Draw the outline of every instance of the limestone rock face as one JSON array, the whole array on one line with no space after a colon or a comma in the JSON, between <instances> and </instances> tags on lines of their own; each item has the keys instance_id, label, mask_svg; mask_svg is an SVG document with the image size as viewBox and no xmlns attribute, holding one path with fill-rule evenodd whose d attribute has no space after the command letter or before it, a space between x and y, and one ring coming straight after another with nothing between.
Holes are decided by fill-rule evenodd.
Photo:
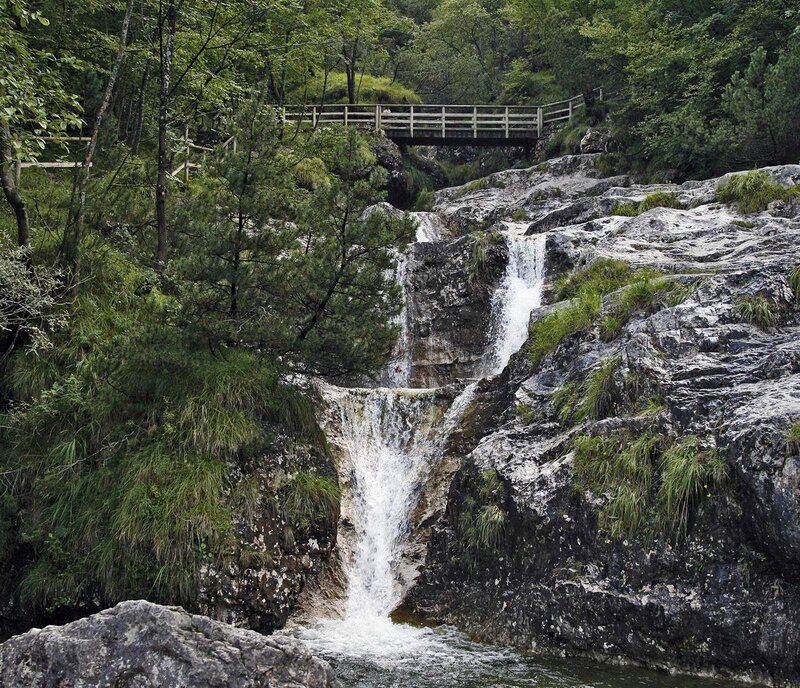
<instances>
[{"instance_id":1,"label":"limestone rock face","mask_svg":"<svg viewBox=\"0 0 800 688\"><path fill-rule=\"evenodd\" d=\"M532 233L547 231L548 290L559 276L602 259L614 259L669 275L685 289L682 298L635 308L613 336L601 335L599 321L613 313L622 292L607 295L595 323L569 336L536 366L520 353L501 376L481 386L473 410L461 423L458 470L454 472L445 509L432 528L425 567L405 602L410 611L434 621L450 623L487 640L560 653L620 657L657 667L750 676L777 686L800 681L800 454L787 440L788 429L800 420L800 310L787 280L800 261L800 218L783 206L745 217L716 201L717 180L640 187L623 178L602 179L593 167L596 156L569 156L530 170L501 173L486 187L465 193L441 192L435 210L456 226L490 218L494 223L524 213ZM693 436L723 461L725 477L691 500L684 534L661 522L619 538L611 536L598 516L615 496L613 490L597 493L577 481L574 438L579 435L637 437L649 432L675 443ZM611 410L592 419L565 419L559 394L569 383L581 387L599 366L615 360L614 384L629 390ZM487 471L495 471L502 484L503 531L497 547L466 548L464 524L473 523L486 493L481 481ZM618 203L638 203L654 191L672 192L682 208L655 208L632 218L612 214ZM776 326L762 329L741 316L739 303L757 296L772 302ZM800 180L800 166L790 165L765 170L787 186ZM656 462L650 499L656 510L663 468ZM557 306L551 303L532 313L533 322L541 320Z\"/></svg>"},{"instance_id":2,"label":"limestone rock face","mask_svg":"<svg viewBox=\"0 0 800 688\"><path fill-rule=\"evenodd\" d=\"M189 614L178 607L163 607L143 601L128 601L96 614L60 627L50 626L13 637L0 646L0 683L6 688L88 688L92 687L143 688L332 688L336 685L330 666L309 655L300 644L285 638L269 638L252 631L239 629L199 616Z\"/></svg>"}]
</instances>

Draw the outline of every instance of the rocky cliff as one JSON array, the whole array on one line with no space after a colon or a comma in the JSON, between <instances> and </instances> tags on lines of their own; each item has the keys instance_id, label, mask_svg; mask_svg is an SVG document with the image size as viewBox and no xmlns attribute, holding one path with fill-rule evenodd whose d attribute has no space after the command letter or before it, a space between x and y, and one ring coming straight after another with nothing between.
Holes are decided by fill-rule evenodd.
<instances>
[{"instance_id":1,"label":"rocky cliff","mask_svg":"<svg viewBox=\"0 0 800 688\"><path fill-rule=\"evenodd\" d=\"M531 339L502 375L484 383L451 442L447 460L459 465L432 526L425 566L404 607L430 621L451 623L481 638L545 651L621 658L656 667L749 676L778 685L800 681L800 445L800 310L790 276L800 262L800 219L791 203L775 203L765 212L746 215L717 201L721 180L641 187L625 177L603 178L597 168L601 155L563 157L535 168L492 174L485 182L439 193L434 211L454 238L491 230L493 223L511 219L528 223L529 234L547 232L547 305L533 313ZM800 181L800 165L764 171L786 188ZM426 313L444 312L435 287L428 290ZM453 240L424 249L434 256L453 250ZM451 328L463 332L463 324L453 318Z\"/></svg>"}]
</instances>

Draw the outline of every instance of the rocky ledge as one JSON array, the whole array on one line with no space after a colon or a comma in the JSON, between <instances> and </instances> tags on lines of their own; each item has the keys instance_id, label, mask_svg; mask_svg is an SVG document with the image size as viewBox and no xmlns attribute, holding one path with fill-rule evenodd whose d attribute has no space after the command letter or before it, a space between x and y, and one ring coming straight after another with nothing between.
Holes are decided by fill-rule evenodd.
<instances>
[{"instance_id":1,"label":"rocky ledge","mask_svg":"<svg viewBox=\"0 0 800 688\"><path fill-rule=\"evenodd\" d=\"M800 685L800 301L791 278L800 263L800 214L794 201L772 203L766 211L747 214L718 200L721 180L641 187L625 177L604 178L597 169L601 156L569 156L532 169L499 173L470 188L440 192L434 210L455 235L465 235L508 219L528 222L530 235L547 231L548 304L532 314L532 338L500 377L484 383L449 452L460 464L431 535L424 569L406 601L408 610L433 622L449 622L483 639L547 652L617 658L663 669L749 677L774 686ZM800 182L800 165L763 170L787 189ZM581 290L595 280L593 294Z\"/></svg>"},{"instance_id":2,"label":"rocky ledge","mask_svg":"<svg viewBox=\"0 0 800 688\"><path fill-rule=\"evenodd\" d=\"M177 607L165 607L142 601L128 601L96 614L60 627L50 626L13 637L0 646L0 684L6 688L83 688L96 687L177 688L333 688L336 684L329 665L311 656L297 643L285 638L266 637L252 631L235 628L201 616L192 615Z\"/></svg>"}]
</instances>

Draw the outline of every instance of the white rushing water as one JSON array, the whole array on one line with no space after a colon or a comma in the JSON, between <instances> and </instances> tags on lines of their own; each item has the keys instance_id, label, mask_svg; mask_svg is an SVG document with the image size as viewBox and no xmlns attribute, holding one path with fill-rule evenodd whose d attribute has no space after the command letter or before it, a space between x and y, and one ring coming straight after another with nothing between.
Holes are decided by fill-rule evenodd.
<instances>
[{"instance_id":1,"label":"white rushing water","mask_svg":"<svg viewBox=\"0 0 800 688\"><path fill-rule=\"evenodd\" d=\"M490 346L484 370L489 375L497 374L503 370L511 358L523 345L527 339L530 316L533 310L541 305L545 273L546 235L526 236L527 223L505 223L503 234L508 246L509 258L503 279L493 298Z\"/></svg>"},{"instance_id":2,"label":"white rushing water","mask_svg":"<svg viewBox=\"0 0 800 688\"><path fill-rule=\"evenodd\" d=\"M323 619L292 629L290 633L306 641L313 650L329 658L359 662L394 670L427 663L475 668L507 658L509 654L472 644L454 631L440 631L393 623L388 616L401 602L404 591L400 573L404 549L411 527L411 518L423 488L440 461L447 440L474 396L477 382L465 387L444 413L445 402L436 390L401 389L410 378L411 361L406 308L398 320L402 331L386 376L394 388L350 389L325 386L322 392L333 411L335 431L350 468L348 516L352 522L351 556L343 564L348 583L341 618ZM486 358L485 373L499 373L525 341L531 310L540 305L544 275L544 237L524 237L526 225L507 223L503 231L509 246L509 264L493 303L491 342ZM418 241L436 241L439 236L436 218L421 217ZM407 264L405 255L398 263L397 279L405 286Z\"/></svg>"}]
</instances>

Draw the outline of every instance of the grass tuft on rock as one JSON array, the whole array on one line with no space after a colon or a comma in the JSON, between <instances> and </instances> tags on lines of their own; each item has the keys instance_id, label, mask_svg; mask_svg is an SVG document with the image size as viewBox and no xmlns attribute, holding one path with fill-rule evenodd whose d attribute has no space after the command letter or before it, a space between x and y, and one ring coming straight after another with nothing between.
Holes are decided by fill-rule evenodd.
<instances>
[{"instance_id":1,"label":"grass tuft on rock","mask_svg":"<svg viewBox=\"0 0 800 688\"><path fill-rule=\"evenodd\" d=\"M567 306L557 310L534 323L531 328L527 351L529 360L534 367L540 365L547 355L556 349L565 338L590 327L601 311L602 303L601 296L596 292L586 288Z\"/></svg>"},{"instance_id":2,"label":"grass tuft on rock","mask_svg":"<svg viewBox=\"0 0 800 688\"><path fill-rule=\"evenodd\" d=\"M762 296L744 296L736 301L736 311L740 318L744 321L754 325L765 331L774 327L777 322L777 307L772 300Z\"/></svg>"},{"instance_id":3,"label":"grass tuft on rock","mask_svg":"<svg viewBox=\"0 0 800 688\"><path fill-rule=\"evenodd\" d=\"M790 455L800 455L800 421L795 421L788 430L785 436L787 451Z\"/></svg>"},{"instance_id":4,"label":"grass tuft on rock","mask_svg":"<svg viewBox=\"0 0 800 688\"><path fill-rule=\"evenodd\" d=\"M734 175L717 187L718 198L723 203L735 205L742 214L750 214L765 210L770 202L785 199L797 193L795 188L788 189L774 179L766 172L759 170L753 170L746 173Z\"/></svg>"},{"instance_id":5,"label":"grass tuft on rock","mask_svg":"<svg viewBox=\"0 0 800 688\"><path fill-rule=\"evenodd\" d=\"M795 305L800 306L800 264L798 264L791 272L789 276L789 283L794 296Z\"/></svg>"}]
</instances>

